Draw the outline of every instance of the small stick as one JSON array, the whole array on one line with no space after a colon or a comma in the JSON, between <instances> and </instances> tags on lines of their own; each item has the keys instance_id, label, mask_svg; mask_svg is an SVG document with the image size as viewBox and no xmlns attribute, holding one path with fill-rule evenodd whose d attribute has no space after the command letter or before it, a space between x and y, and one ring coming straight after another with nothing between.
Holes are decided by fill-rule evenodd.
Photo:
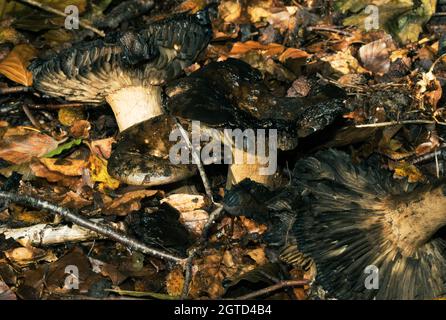
<instances>
[{"instance_id":1,"label":"small stick","mask_svg":"<svg viewBox=\"0 0 446 320\"><path fill-rule=\"evenodd\" d=\"M48 109L51 110L57 110L65 108L79 108L87 106L85 105L87 104L75 103L69 103L65 104L55 104L39 105L35 105L31 104L26 106L31 109L42 110Z\"/></svg>"},{"instance_id":2,"label":"small stick","mask_svg":"<svg viewBox=\"0 0 446 320\"><path fill-rule=\"evenodd\" d=\"M36 1L32 0L16 0L18 1L40 9L47 12L52 13L59 16L65 17L69 16L63 12L51 7ZM79 25L86 29L87 29L97 34L102 37L105 37L105 33L102 31L94 27L88 23L83 20L79 19Z\"/></svg>"},{"instance_id":3,"label":"small stick","mask_svg":"<svg viewBox=\"0 0 446 320\"><path fill-rule=\"evenodd\" d=\"M65 208L53 204L49 202L28 196L0 191L0 198L24 205L33 207L59 214L67 220L87 229L94 231L99 234L123 244L134 250L176 263L185 264L185 259L161 251L147 246L143 243L132 238L104 224L91 221Z\"/></svg>"},{"instance_id":4,"label":"small stick","mask_svg":"<svg viewBox=\"0 0 446 320\"><path fill-rule=\"evenodd\" d=\"M200 251L206 243L208 233L210 229L218 218L220 217L223 211L223 206L220 204L216 204L217 208L210 215L208 221L204 227L200 238L196 247L190 251L187 260L185 267L185 275L184 284L181 297L182 299L186 299L188 296L190 286L192 279L192 273L193 261L196 256Z\"/></svg>"},{"instance_id":5,"label":"small stick","mask_svg":"<svg viewBox=\"0 0 446 320\"><path fill-rule=\"evenodd\" d=\"M41 125L40 124L35 118L32 113L26 105L23 105L22 108L24 112L30 121L37 129L41 129Z\"/></svg>"},{"instance_id":6,"label":"small stick","mask_svg":"<svg viewBox=\"0 0 446 320\"><path fill-rule=\"evenodd\" d=\"M0 95L3 95L15 93L27 92L30 91L30 87L22 86L16 86L18 87L0 88Z\"/></svg>"},{"instance_id":7,"label":"small stick","mask_svg":"<svg viewBox=\"0 0 446 320\"><path fill-rule=\"evenodd\" d=\"M188 135L186 131L180 123L178 119L174 118L177 125L178 125L180 132L186 143L189 149L191 150L193 159L197 165L200 174L206 193L213 203L214 203L212 193L209 182L206 175L204 168L199 155L198 155L196 151L193 147L189 139Z\"/></svg>"},{"instance_id":8,"label":"small stick","mask_svg":"<svg viewBox=\"0 0 446 320\"><path fill-rule=\"evenodd\" d=\"M309 280L286 280L273 285L248 294L231 299L225 299L228 300L246 300L253 299L266 294L271 293L277 290L287 287L299 286L303 286L309 284Z\"/></svg>"},{"instance_id":9,"label":"small stick","mask_svg":"<svg viewBox=\"0 0 446 320\"><path fill-rule=\"evenodd\" d=\"M369 124L355 125L356 128L363 128L378 127L382 127L394 125L411 124L440 124L442 123L430 120L405 120L401 121L393 121Z\"/></svg>"},{"instance_id":10,"label":"small stick","mask_svg":"<svg viewBox=\"0 0 446 320\"><path fill-rule=\"evenodd\" d=\"M336 28L317 26L309 26L311 27L307 27L307 30L311 32L312 31L322 31L336 33L347 36L352 36L352 33L346 31L335 29Z\"/></svg>"}]
</instances>

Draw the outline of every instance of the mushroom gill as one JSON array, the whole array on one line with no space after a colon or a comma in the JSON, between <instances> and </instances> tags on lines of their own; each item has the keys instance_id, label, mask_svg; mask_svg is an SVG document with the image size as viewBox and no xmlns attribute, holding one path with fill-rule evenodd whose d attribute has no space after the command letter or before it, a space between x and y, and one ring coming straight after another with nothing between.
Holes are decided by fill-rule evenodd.
<instances>
[{"instance_id":1,"label":"mushroom gill","mask_svg":"<svg viewBox=\"0 0 446 320\"><path fill-rule=\"evenodd\" d=\"M316 282L331 295L340 299L430 299L441 296L446 290L446 242L438 232L446 223L446 201L444 181L432 184L410 184L405 180L395 180L390 173L372 163L357 165L353 164L350 156L343 152L329 149L298 161L293 172L292 186L265 197L267 201L267 208L259 218L269 224L269 232L265 239L269 244L285 248L287 259L296 260L305 257L314 259L317 270ZM239 187L236 195L227 195L229 211L242 201L246 204L250 203L246 192L241 193ZM371 278L370 268L376 270L375 286L367 286ZM244 214L240 208L231 214ZM256 217L252 207L247 211ZM298 251L289 249L294 246Z\"/></svg>"}]
</instances>

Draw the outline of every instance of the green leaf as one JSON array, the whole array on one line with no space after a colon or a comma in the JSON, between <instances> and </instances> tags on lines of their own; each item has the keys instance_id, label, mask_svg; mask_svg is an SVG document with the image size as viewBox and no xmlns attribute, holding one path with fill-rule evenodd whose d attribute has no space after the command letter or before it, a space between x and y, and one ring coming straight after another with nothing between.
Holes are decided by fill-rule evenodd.
<instances>
[{"instance_id":1,"label":"green leaf","mask_svg":"<svg viewBox=\"0 0 446 320\"><path fill-rule=\"evenodd\" d=\"M63 152L81 144L83 139L79 138L66 143L61 145L55 149L51 151L43 156L45 158L50 158L60 154Z\"/></svg>"}]
</instances>

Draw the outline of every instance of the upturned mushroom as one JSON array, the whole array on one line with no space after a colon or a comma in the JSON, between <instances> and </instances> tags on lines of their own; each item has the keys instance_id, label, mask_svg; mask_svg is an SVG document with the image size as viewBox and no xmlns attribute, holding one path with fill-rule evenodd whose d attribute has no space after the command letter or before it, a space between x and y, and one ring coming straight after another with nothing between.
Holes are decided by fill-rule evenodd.
<instances>
[{"instance_id":1,"label":"upturned mushroom","mask_svg":"<svg viewBox=\"0 0 446 320\"><path fill-rule=\"evenodd\" d=\"M298 161L293 172L293 186L271 195L264 196L268 202L261 218L271 226L267 242L288 248L284 260L295 262L310 258L314 260L317 270L316 283L322 286L330 295L340 299L431 299L443 295L446 290L446 242L440 230L446 225L446 185L443 181L431 184L409 183L405 180L395 180L390 173L373 163L358 165L353 164L350 156L343 152L330 149ZM235 206L250 203L251 196L242 188L238 187L235 194L229 194L226 199L230 211ZM244 214L243 207L232 212L237 215ZM256 218L257 213L249 207L247 212ZM298 251L288 249L297 244Z\"/></svg>"},{"instance_id":2,"label":"upturned mushroom","mask_svg":"<svg viewBox=\"0 0 446 320\"><path fill-rule=\"evenodd\" d=\"M192 64L199 54L207 45L210 40L212 32L207 10L191 15L183 14L175 15L159 22L152 23L142 30L119 33L107 36L104 40L98 40L80 43L48 59L34 61L29 68L33 74L35 89L52 97L62 97L69 101L99 104L107 101L113 110L121 132L135 124L159 115L163 113L162 103L161 88L166 82L178 76L184 68Z\"/></svg>"}]
</instances>

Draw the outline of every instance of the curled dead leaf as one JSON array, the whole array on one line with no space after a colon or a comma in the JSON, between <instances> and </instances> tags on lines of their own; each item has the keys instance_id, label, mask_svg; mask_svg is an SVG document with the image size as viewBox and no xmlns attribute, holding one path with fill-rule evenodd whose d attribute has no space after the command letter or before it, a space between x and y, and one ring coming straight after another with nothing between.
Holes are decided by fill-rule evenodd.
<instances>
[{"instance_id":1,"label":"curled dead leaf","mask_svg":"<svg viewBox=\"0 0 446 320\"><path fill-rule=\"evenodd\" d=\"M32 74L27 68L30 62L30 60L36 56L36 51L31 45L25 44L20 44L15 47L0 63L0 73L7 77L11 80L25 86L32 86Z\"/></svg>"}]
</instances>

